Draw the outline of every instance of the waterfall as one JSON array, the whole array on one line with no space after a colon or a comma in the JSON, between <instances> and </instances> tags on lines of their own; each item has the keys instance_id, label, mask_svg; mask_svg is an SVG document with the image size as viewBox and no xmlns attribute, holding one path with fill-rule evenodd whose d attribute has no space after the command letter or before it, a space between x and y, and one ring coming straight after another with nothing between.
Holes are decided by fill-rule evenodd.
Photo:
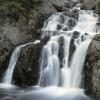
<instances>
[{"instance_id":1,"label":"waterfall","mask_svg":"<svg viewBox=\"0 0 100 100\"><path fill-rule=\"evenodd\" d=\"M82 71L85 58L87 49L91 41L91 39L87 39L79 44L76 45L78 45L75 52L70 66L68 66L69 50L69 48L71 37L63 35L58 35L60 36L52 36L50 40L48 42L44 47L42 53L41 60L42 58L41 65L41 77L39 83L40 86L53 86L51 85L59 86L59 83L61 83L60 86L67 88L79 88L81 82L82 76ZM59 52L59 48L62 48L60 47L59 47L59 43L58 41L60 37L63 37L64 42L63 45L63 49L64 55L62 65L63 65L61 69L60 66L61 61L60 63L59 58L58 54Z\"/></svg>"},{"instance_id":2,"label":"waterfall","mask_svg":"<svg viewBox=\"0 0 100 100\"><path fill-rule=\"evenodd\" d=\"M71 78L70 83L71 86L69 87L78 88L80 87L80 85L82 78L82 72L83 66L85 59L86 53L88 52L86 52L89 45L91 41L92 40L87 40L83 42L77 47L77 48L74 54L71 64L70 69L71 67L70 71L71 69L71 75L70 80Z\"/></svg>"},{"instance_id":3,"label":"waterfall","mask_svg":"<svg viewBox=\"0 0 100 100\"><path fill-rule=\"evenodd\" d=\"M16 47L12 54L8 67L8 68L6 72L2 82L7 84L11 84L12 80L12 76L14 68L15 64L16 65L19 55L20 57L21 48L24 46L18 46L20 47Z\"/></svg>"},{"instance_id":4,"label":"waterfall","mask_svg":"<svg viewBox=\"0 0 100 100\"><path fill-rule=\"evenodd\" d=\"M92 35L92 36L96 34L96 23L98 19L98 16L96 14L94 15L93 11L88 10L88 11L81 10L79 14L79 19L78 23L74 29L72 29L80 32L84 32L82 33L86 32L90 34L88 35Z\"/></svg>"},{"instance_id":5,"label":"waterfall","mask_svg":"<svg viewBox=\"0 0 100 100\"><path fill-rule=\"evenodd\" d=\"M76 3L74 3L74 7L71 9L67 9L67 11L63 12L56 13L52 15L44 22L44 27L40 30L42 31L41 33L40 40L35 40L37 41L29 43L22 45L21 45L15 48L10 59L8 67L3 77L2 83L0 83L0 89L2 88L6 88L6 92L4 91L3 95L2 94L0 98L3 100L6 99L6 100L10 99L17 100L90 100L90 99L85 93L82 82L84 81L84 76L83 71L85 59L87 52L89 46L91 42L93 37L97 34L100 33L100 23L98 20L98 16L91 10L81 10L81 7L80 0L71 0ZM35 44L43 41L44 44L45 38L49 37L48 41L46 41L46 43L43 47L41 51L40 59L36 58L35 63L38 63L39 63L40 67L39 75L39 80L36 86L33 86L27 89L18 88L14 85L12 85L13 81L14 80L12 80L16 65L21 54L22 48L30 44ZM28 80L24 80L28 78L18 79L16 83L17 85L17 82L25 82L24 86L28 86L26 84ZM65 4L65 6L70 6L70 4ZM34 64L33 68L34 67L37 67L36 64ZM29 74L29 78L31 76L29 72L27 75ZM63 1L59 0L59 3ZM42 46L42 43L38 44ZM13 97L11 99L9 95ZM38 76L33 73L36 77ZM30 71L30 68L29 69L28 71ZM23 87L23 84L19 84L22 85ZM67 1L70 2L70 0ZM72 3L71 6L73 5ZM26 72L21 72L24 73Z\"/></svg>"},{"instance_id":6,"label":"waterfall","mask_svg":"<svg viewBox=\"0 0 100 100\"><path fill-rule=\"evenodd\" d=\"M64 48L63 52L64 52L63 64L63 68L61 68L61 74L62 86L65 87L69 87L70 83L69 79L70 81L70 67L69 69L68 65L69 51L70 42L71 38L69 37L64 36Z\"/></svg>"},{"instance_id":7,"label":"waterfall","mask_svg":"<svg viewBox=\"0 0 100 100\"><path fill-rule=\"evenodd\" d=\"M8 68L6 72L2 81L2 83L9 84L13 83L12 82L12 77L14 69L15 66L17 62L21 52L21 49L26 46L30 44L33 44L31 43L26 43L28 44L21 45L15 48L13 52L9 63ZM34 41L36 42L32 42L34 43L38 43L40 41Z\"/></svg>"},{"instance_id":8,"label":"waterfall","mask_svg":"<svg viewBox=\"0 0 100 100\"><path fill-rule=\"evenodd\" d=\"M93 14L93 11L88 11L80 10L80 4L78 4L71 10L75 9L79 10L79 18L78 20L74 18L64 15L64 13L63 12L54 14L50 17L48 19L44 24L44 27L42 28L41 39L46 38L44 37L49 36L50 38L44 46L40 57L40 69L41 69L39 81L37 85L40 87L47 88L52 86L57 87L61 87L67 90L73 91L73 88L78 90L79 89L80 90L82 80L83 76L82 72L85 59L88 47L91 42L92 38L96 34L97 29L96 28L96 24L98 17L98 16ZM5 74L3 79L3 83L10 84L12 83L12 77L14 69L21 52L21 49L30 43L16 47L11 57L8 68ZM70 61L69 61L71 51L69 50L73 49L73 48L70 48L70 45L74 46L74 47L73 54L71 54L72 57L71 57ZM38 42L33 42L36 43Z\"/></svg>"},{"instance_id":9,"label":"waterfall","mask_svg":"<svg viewBox=\"0 0 100 100\"><path fill-rule=\"evenodd\" d=\"M48 42L44 47L42 51L41 60L41 65L40 63L41 69L41 73L39 82L39 86L45 86L43 87L54 86L60 86L66 88L80 88L83 75L82 76L82 71L88 47L90 43L92 38L96 34L96 27L95 27L98 17L93 15L93 11L85 11L80 10L79 13L79 20L75 27L71 30L69 28L68 24L69 20L74 20L70 18L64 15L62 14L64 13L58 13L53 15L46 21L44 25L42 34L42 38L46 36L51 36L50 40ZM69 64L69 58L70 48L69 48L71 41L73 35L75 35L74 32L75 31L79 32L79 36L73 39L74 41L75 50L71 60L70 63L72 64ZM62 45L59 45L59 39L62 38ZM64 58L60 59L59 52L60 52L60 55L64 55L62 57ZM80 5L79 5L74 8L80 9L79 8ZM64 28L67 28L67 30L64 30ZM74 18L75 22L76 20ZM62 47L62 51L59 50L61 50Z\"/></svg>"},{"instance_id":10,"label":"waterfall","mask_svg":"<svg viewBox=\"0 0 100 100\"><path fill-rule=\"evenodd\" d=\"M39 83L45 85L45 86L54 85L58 85L59 75L59 63L58 52L59 50L58 37L51 37L50 41L46 44L46 47L45 45L42 52L42 56L41 60L42 58L41 64L42 74L41 79Z\"/></svg>"}]
</instances>

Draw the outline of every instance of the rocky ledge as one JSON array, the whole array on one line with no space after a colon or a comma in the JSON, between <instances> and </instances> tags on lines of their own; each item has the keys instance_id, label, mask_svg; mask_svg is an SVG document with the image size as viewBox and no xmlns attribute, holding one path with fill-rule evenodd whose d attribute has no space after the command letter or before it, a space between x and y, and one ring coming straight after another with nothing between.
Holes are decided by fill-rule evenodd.
<instances>
[{"instance_id":1,"label":"rocky ledge","mask_svg":"<svg viewBox=\"0 0 100 100\"><path fill-rule=\"evenodd\" d=\"M14 70L13 76L13 80L14 84L15 84L22 87L37 85L39 80L40 72L40 66L39 68L40 63L38 62L40 62L41 52L43 47L49 39L49 37L46 37L39 42L41 43L32 44L26 45L28 46L23 47L20 55Z\"/></svg>"},{"instance_id":2,"label":"rocky ledge","mask_svg":"<svg viewBox=\"0 0 100 100\"><path fill-rule=\"evenodd\" d=\"M84 72L85 77L83 78L85 78L84 85L85 83L85 87L87 94L89 94L95 97L99 97L100 99L100 34L99 34L95 36L90 45L88 49L85 63ZM96 98L95 100L97 100Z\"/></svg>"}]
</instances>

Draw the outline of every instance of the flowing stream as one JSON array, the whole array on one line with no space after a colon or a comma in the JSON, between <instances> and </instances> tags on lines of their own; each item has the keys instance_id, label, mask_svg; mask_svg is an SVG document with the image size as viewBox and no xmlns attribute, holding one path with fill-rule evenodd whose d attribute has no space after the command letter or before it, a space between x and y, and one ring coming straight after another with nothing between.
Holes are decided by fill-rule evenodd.
<instances>
[{"instance_id":1,"label":"flowing stream","mask_svg":"<svg viewBox=\"0 0 100 100\"><path fill-rule=\"evenodd\" d=\"M42 58L41 65L41 74L39 84L39 86L59 86L67 88L80 88L83 76L82 74L83 66L88 47L90 43L92 38L96 34L96 27L97 17L94 16L92 11L80 11L79 18L79 20L76 26L71 30L67 29L70 31L64 31L65 28L68 28L68 24L70 19L73 20L69 17L67 17L62 13L58 13L51 16L44 25L43 29L42 38L46 36L51 36L50 40L48 42L44 47L42 51L42 53L41 60ZM68 61L70 50L70 45L73 34L74 36L74 31L78 31L79 33L78 37L76 38L74 38L74 45L76 50L74 51L72 59L70 62L72 63L69 66L69 59ZM60 29L58 31L57 29L58 25L61 25ZM61 48L63 49L59 56L60 47ZM61 41L61 37L63 42L62 45L60 45ZM62 54L64 58L60 59L60 57ZM62 20L63 18L64 22ZM89 26L86 26L87 25Z\"/></svg>"},{"instance_id":2,"label":"flowing stream","mask_svg":"<svg viewBox=\"0 0 100 100\"><path fill-rule=\"evenodd\" d=\"M82 89L82 82L84 78L84 75L82 74L83 68L84 63L88 47L91 42L92 38L95 34L98 34L96 30L96 24L98 19L98 15L94 15L93 11L86 11L78 9L80 8L79 5L78 5L73 8L74 9L78 8L77 9L81 11L79 11L79 18L78 23L76 19L66 16L62 13L58 13L54 14L44 23L44 28L43 26L41 38L43 38L47 36L50 36L50 40L47 43L43 48L42 51L40 64L41 72L39 81L37 85L40 89L35 90L30 92L28 96L28 94L24 94L24 96L20 99L19 97L18 100L65 100L88 100L89 98L83 93L84 91L84 89ZM2 83L5 84L11 84L13 80L12 79L13 71L16 64L19 56L20 56L21 49L30 43L23 45L16 47L11 57L8 68L3 79ZM71 20L73 22L77 25L74 27L70 28L69 24ZM71 51L70 45L73 45L75 48L72 53ZM72 54L72 56L70 56L70 54L71 52ZM73 40L73 43L70 41ZM71 57L70 61L69 58L69 57ZM74 33L76 32L77 34ZM74 35L74 39L73 37Z\"/></svg>"}]
</instances>

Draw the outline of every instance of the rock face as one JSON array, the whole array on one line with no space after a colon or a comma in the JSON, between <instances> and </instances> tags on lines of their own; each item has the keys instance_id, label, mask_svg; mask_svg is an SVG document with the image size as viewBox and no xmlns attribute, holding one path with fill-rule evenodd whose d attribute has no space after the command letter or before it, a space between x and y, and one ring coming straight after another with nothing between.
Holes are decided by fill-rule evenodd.
<instances>
[{"instance_id":1,"label":"rock face","mask_svg":"<svg viewBox=\"0 0 100 100\"><path fill-rule=\"evenodd\" d=\"M88 49L88 50L85 63L84 76L85 74L85 82L84 82L87 93L93 96L100 97L100 35L96 35L93 40Z\"/></svg>"},{"instance_id":2,"label":"rock face","mask_svg":"<svg viewBox=\"0 0 100 100\"><path fill-rule=\"evenodd\" d=\"M40 43L27 45L27 46L22 49L21 55L20 55L14 70L13 79L16 85L23 86L23 87L26 86L30 86L37 85L37 84L39 80L39 74L40 76L39 72L40 74L39 62L41 55L42 48L48 40L50 38L46 37L47 38L43 39Z\"/></svg>"},{"instance_id":3,"label":"rock face","mask_svg":"<svg viewBox=\"0 0 100 100\"><path fill-rule=\"evenodd\" d=\"M80 0L82 3L82 9L89 10L95 10L96 6L96 0Z\"/></svg>"},{"instance_id":4,"label":"rock face","mask_svg":"<svg viewBox=\"0 0 100 100\"><path fill-rule=\"evenodd\" d=\"M6 70L8 66L9 60L11 56L11 54L13 50L13 48L24 43L30 42L32 40L40 37L41 35L37 31L39 28L40 30L43 25L44 21L45 20L51 15L56 12L57 12L55 8L53 7L51 3L46 0L36 0L36 7L31 9L31 13L26 15L29 15L27 16L23 16L23 14L20 14L19 18L15 20L15 16L11 15L11 13L8 14L8 15L1 17L1 11L0 14L0 81L2 76L2 75ZM11 17L13 16L14 18ZM29 52L31 52L30 50ZM28 50L27 51L28 53Z\"/></svg>"},{"instance_id":5,"label":"rock face","mask_svg":"<svg viewBox=\"0 0 100 100\"><path fill-rule=\"evenodd\" d=\"M24 13L20 13L17 19L16 18L17 15L14 17L11 12L4 17L5 16L1 17L0 15L0 39L2 36L2 39L5 35L14 45L22 44L20 43L25 43L33 39L39 38L40 37L40 33L37 32L37 30L42 28L43 26L44 21L51 15L56 12L57 12L57 11L48 0L36 0L36 5L35 2L32 9L31 7L31 9L28 13L28 15L27 12L23 12L26 13L27 15L28 16L24 15L22 14ZM55 0L54 0L55 2L57 1ZM32 1L27 1L30 2Z\"/></svg>"}]
</instances>

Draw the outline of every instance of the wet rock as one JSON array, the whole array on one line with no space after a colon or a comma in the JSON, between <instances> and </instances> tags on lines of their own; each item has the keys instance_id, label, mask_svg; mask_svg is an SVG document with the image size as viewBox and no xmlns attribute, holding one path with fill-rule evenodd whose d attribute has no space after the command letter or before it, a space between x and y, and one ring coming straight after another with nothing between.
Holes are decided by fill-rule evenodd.
<instances>
[{"instance_id":1,"label":"wet rock","mask_svg":"<svg viewBox=\"0 0 100 100\"><path fill-rule=\"evenodd\" d=\"M71 9L76 5L78 1L68 0L66 0L64 7L64 11L67 11Z\"/></svg>"},{"instance_id":2,"label":"wet rock","mask_svg":"<svg viewBox=\"0 0 100 100\"><path fill-rule=\"evenodd\" d=\"M69 17L71 17L77 20L78 20L79 16L79 11L76 9L72 9L74 10L67 12L69 11L64 12L64 16L65 15Z\"/></svg>"},{"instance_id":3,"label":"wet rock","mask_svg":"<svg viewBox=\"0 0 100 100\"><path fill-rule=\"evenodd\" d=\"M73 10L68 12L64 12L64 15L69 17L69 20L67 24L69 29L72 29L76 24L78 20L79 16L79 11L76 9Z\"/></svg>"},{"instance_id":4,"label":"wet rock","mask_svg":"<svg viewBox=\"0 0 100 100\"><path fill-rule=\"evenodd\" d=\"M75 10L72 10L71 15L71 17L77 19L78 21L79 15L79 11L77 9L73 9Z\"/></svg>"},{"instance_id":5,"label":"wet rock","mask_svg":"<svg viewBox=\"0 0 100 100\"><path fill-rule=\"evenodd\" d=\"M24 87L26 86L30 86L37 85L39 80L40 70L39 65L39 61L41 56L41 52L43 47L46 43L48 41L49 37L44 38L43 41L42 39L40 43L27 45L26 47L22 48L21 55L20 55L14 70L13 78L14 82L14 84Z\"/></svg>"},{"instance_id":6,"label":"wet rock","mask_svg":"<svg viewBox=\"0 0 100 100\"><path fill-rule=\"evenodd\" d=\"M63 36L61 36L58 41L59 41L59 55L60 67L62 68L63 67L63 63L64 53L63 54L64 50L64 40Z\"/></svg>"},{"instance_id":7,"label":"wet rock","mask_svg":"<svg viewBox=\"0 0 100 100\"><path fill-rule=\"evenodd\" d=\"M96 23L96 32L99 33L100 31L100 22Z\"/></svg>"},{"instance_id":8,"label":"wet rock","mask_svg":"<svg viewBox=\"0 0 100 100\"><path fill-rule=\"evenodd\" d=\"M70 30L75 26L77 22L79 17L79 13L78 10L74 9L75 10L63 12L65 13L63 14L69 18L67 19L68 21L66 24Z\"/></svg>"},{"instance_id":9,"label":"wet rock","mask_svg":"<svg viewBox=\"0 0 100 100\"><path fill-rule=\"evenodd\" d=\"M84 74L85 76L84 81L84 85L87 92L87 94L89 94L95 97L100 97L100 35L99 34L95 36L93 40L88 49L85 63Z\"/></svg>"},{"instance_id":10,"label":"wet rock","mask_svg":"<svg viewBox=\"0 0 100 100\"><path fill-rule=\"evenodd\" d=\"M57 30L60 30L62 27L62 25L60 24L57 25Z\"/></svg>"},{"instance_id":11,"label":"wet rock","mask_svg":"<svg viewBox=\"0 0 100 100\"><path fill-rule=\"evenodd\" d=\"M63 15L61 15L60 18L60 22L63 24L65 21L65 19Z\"/></svg>"},{"instance_id":12,"label":"wet rock","mask_svg":"<svg viewBox=\"0 0 100 100\"><path fill-rule=\"evenodd\" d=\"M62 31L68 31L69 30L68 27L66 27L62 29L64 30Z\"/></svg>"},{"instance_id":13,"label":"wet rock","mask_svg":"<svg viewBox=\"0 0 100 100\"><path fill-rule=\"evenodd\" d=\"M80 34L78 31L74 31L73 34L72 38L73 37L74 38L78 38Z\"/></svg>"},{"instance_id":14,"label":"wet rock","mask_svg":"<svg viewBox=\"0 0 100 100\"><path fill-rule=\"evenodd\" d=\"M71 18L70 18L67 24L69 29L71 30L76 24L77 22L75 19Z\"/></svg>"},{"instance_id":15,"label":"wet rock","mask_svg":"<svg viewBox=\"0 0 100 100\"><path fill-rule=\"evenodd\" d=\"M74 39L78 38L80 33L76 31L74 31L70 42L69 53L69 63L72 59L72 57L76 48L75 47L74 43Z\"/></svg>"}]
</instances>

